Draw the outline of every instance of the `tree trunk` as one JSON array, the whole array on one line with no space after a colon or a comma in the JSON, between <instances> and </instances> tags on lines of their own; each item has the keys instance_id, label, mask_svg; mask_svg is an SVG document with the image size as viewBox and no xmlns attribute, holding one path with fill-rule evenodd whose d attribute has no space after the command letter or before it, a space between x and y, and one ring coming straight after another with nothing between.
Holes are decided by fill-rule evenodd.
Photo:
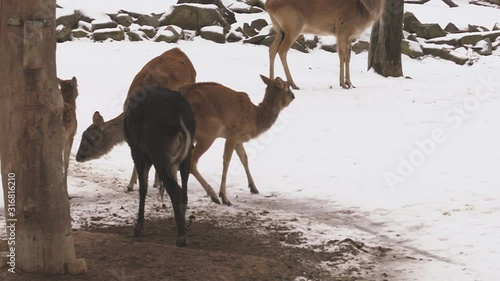
<instances>
[{"instance_id":1,"label":"tree trunk","mask_svg":"<svg viewBox=\"0 0 500 281\"><path fill-rule=\"evenodd\" d=\"M71 226L68 196L64 189L62 152L63 148L62 128L63 99L58 88L56 76L55 0L0 0L0 101L0 146L1 168L5 202L5 211L9 241L9 252L15 253L15 271L20 270L28 272L65 273L65 264L73 265L76 261ZM11 192L15 185L15 193ZM16 244L10 244L11 239Z\"/></svg>"},{"instance_id":2,"label":"tree trunk","mask_svg":"<svg viewBox=\"0 0 500 281\"><path fill-rule=\"evenodd\" d=\"M404 1L402 0L387 0L384 12L380 20L375 23L372 29L368 63L368 69L373 67L375 72L385 77L391 76L394 77L398 77L403 76L401 56L401 43L403 36L402 27L403 23Z\"/></svg>"}]
</instances>

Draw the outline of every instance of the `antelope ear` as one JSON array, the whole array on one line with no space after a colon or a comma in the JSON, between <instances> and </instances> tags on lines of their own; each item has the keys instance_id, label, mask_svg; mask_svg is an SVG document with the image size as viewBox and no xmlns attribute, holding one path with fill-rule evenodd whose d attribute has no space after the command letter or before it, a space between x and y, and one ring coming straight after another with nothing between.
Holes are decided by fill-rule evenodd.
<instances>
[{"instance_id":1,"label":"antelope ear","mask_svg":"<svg viewBox=\"0 0 500 281\"><path fill-rule=\"evenodd\" d=\"M279 77L278 76L275 80L278 85L282 88L288 88L290 86L289 83L283 80Z\"/></svg>"},{"instance_id":2,"label":"antelope ear","mask_svg":"<svg viewBox=\"0 0 500 281\"><path fill-rule=\"evenodd\" d=\"M101 128L103 127L104 123L103 117L102 117L98 111L96 111L93 116L93 124Z\"/></svg>"},{"instance_id":3,"label":"antelope ear","mask_svg":"<svg viewBox=\"0 0 500 281\"><path fill-rule=\"evenodd\" d=\"M260 75L261 78L263 82L267 85L269 85L270 81L271 80L263 75Z\"/></svg>"},{"instance_id":4,"label":"antelope ear","mask_svg":"<svg viewBox=\"0 0 500 281\"><path fill-rule=\"evenodd\" d=\"M76 77L72 77L71 82L71 83L73 87L77 87L77 81Z\"/></svg>"}]
</instances>

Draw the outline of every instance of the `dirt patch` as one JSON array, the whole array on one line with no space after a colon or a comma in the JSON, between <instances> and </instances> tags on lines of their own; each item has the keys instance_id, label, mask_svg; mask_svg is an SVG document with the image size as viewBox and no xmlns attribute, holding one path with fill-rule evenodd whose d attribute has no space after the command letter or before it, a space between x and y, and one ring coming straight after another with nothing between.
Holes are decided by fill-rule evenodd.
<instances>
[{"instance_id":1,"label":"dirt patch","mask_svg":"<svg viewBox=\"0 0 500 281\"><path fill-rule=\"evenodd\" d=\"M191 280L295 280L300 276L312 280L361 280L357 278L332 277L328 271L317 268L318 263L329 258L327 253L322 253L307 249L284 247L280 241L289 240L284 233L273 231L259 235L254 229L256 226L246 223L239 227L223 228L215 221L192 222L188 235L188 247L180 249L173 246L176 238L175 224L173 219L146 221L144 237L134 240L130 235L132 227L128 226L74 231L75 244L77 255L86 259L89 272L80 276L43 276L21 273L13 274L0 272L0 279L12 281L41 280L59 281L66 280L90 280L123 281L146 280L150 281Z\"/></svg>"}]
</instances>

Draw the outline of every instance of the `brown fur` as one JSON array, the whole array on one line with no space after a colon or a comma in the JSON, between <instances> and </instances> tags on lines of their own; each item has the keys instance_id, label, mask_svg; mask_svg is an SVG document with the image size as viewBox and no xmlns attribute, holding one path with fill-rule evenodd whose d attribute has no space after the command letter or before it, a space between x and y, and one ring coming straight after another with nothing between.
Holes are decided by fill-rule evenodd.
<instances>
[{"instance_id":1,"label":"brown fur","mask_svg":"<svg viewBox=\"0 0 500 281\"><path fill-rule=\"evenodd\" d=\"M134 78L130 86L124 105L124 109L132 102L139 102L145 89L150 89L157 86L173 90L177 90L182 86L196 82L196 72L192 63L185 53L177 48L173 48L154 58L145 65L137 74ZM123 113L105 123L99 112L95 111L93 118L93 122L86 130L83 134L79 150L77 154L76 161L83 162L98 158L106 154L116 145L125 141L123 133L123 125L124 115ZM130 191L136 181L137 175L134 168L134 172L128 187ZM92 142L90 141L93 136L97 141Z\"/></svg>"},{"instance_id":2,"label":"brown fur","mask_svg":"<svg viewBox=\"0 0 500 281\"><path fill-rule=\"evenodd\" d=\"M69 163L69 158L74 137L76 133L77 128L76 109L76 99L78 96L78 89L77 80L74 76L71 80L64 80L58 79L59 84L64 103L63 114L63 128L64 148L63 152L64 166L64 175L66 187L67 187L67 178Z\"/></svg>"},{"instance_id":3,"label":"brown fur","mask_svg":"<svg viewBox=\"0 0 500 281\"><path fill-rule=\"evenodd\" d=\"M219 203L216 193L198 172L197 165L198 160L210 147L217 138L226 138L223 160L223 171L219 196L224 204L231 205L226 196L226 181L227 171L232 154L235 149L245 169L252 194L258 192L249 170L247 156L242 144L256 137L270 128L277 119L281 110L288 106L294 97L287 83L280 79L270 80L262 76L262 80L267 84L265 96L262 102L257 106L253 104L246 93L238 92L217 83L199 83L186 86L179 90L190 104L196 119L196 129L195 136L196 144L192 154L191 171L215 203Z\"/></svg>"},{"instance_id":4,"label":"brown fur","mask_svg":"<svg viewBox=\"0 0 500 281\"><path fill-rule=\"evenodd\" d=\"M130 99L133 99L132 95L143 92L145 88L161 87L176 91L183 86L195 82L196 78L196 72L192 63L185 53L178 48L173 48L154 58L145 65L134 78L130 86L124 105L124 109L125 109Z\"/></svg>"},{"instance_id":5,"label":"brown fur","mask_svg":"<svg viewBox=\"0 0 500 281\"><path fill-rule=\"evenodd\" d=\"M337 46L341 65L340 70L340 85L344 88L349 88L353 86L350 80L350 74L349 67L351 51L351 41L376 20L380 17L383 11L385 0L267 0L265 7L271 18L275 30L277 34L275 40L269 49L270 67L270 78L274 78L274 62L276 54L279 54L281 60L284 67L287 79L294 89L298 89L290 73L286 59L287 53L290 48L300 34L308 33L320 35L336 35L338 43Z\"/></svg>"}]
</instances>

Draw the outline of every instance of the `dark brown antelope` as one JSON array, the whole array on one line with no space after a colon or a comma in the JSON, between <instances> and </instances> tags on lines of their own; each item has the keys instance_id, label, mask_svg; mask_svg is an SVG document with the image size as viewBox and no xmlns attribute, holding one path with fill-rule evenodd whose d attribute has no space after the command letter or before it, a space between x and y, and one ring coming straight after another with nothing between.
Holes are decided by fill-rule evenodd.
<instances>
[{"instance_id":1,"label":"dark brown antelope","mask_svg":"<svg viewBox=\"0 0 500 281\"><path fill-rule=\"evenodd\" d=\"M64 180L67 190L67 180L69 163L69 159L73 142L74 136L76 132L77 128L76 109L76 99L78 96L78 89L77 80L74 76L71 80L64 80L58 79L60 89L63 99L64 103L63 114L63 130L64 146L63 150L64 170Z\"/></svg>"},{"instance_id":2,"label":"dark brown antelope","mask_svg":"<svg viewBox=\"0 0 500 281\"><path fill-rule=\"evenodd\" d=\"M237 153L245 169L251 193L258 193L248 165L248 158L244 148L243 143L255 138L270 128L276 121L280 112L292 102L294 96L287 83L280 78L269 79L261 75L261 79L267 85L263 101L257 106L253 104L246 93L238 92L217 83L197 83L180 88L180 92L190 105L194 113L197 125L195 136L196 144L193 152L191 164L191 172L197 179L214 202L221 204L215 192L200 174L197 168L197 163L199 159L210 147L217 138L226 138L223 159L223 169L219 196L224 204L231 205L226 195L226 177L233 150Z\"/></svg>"},{"instance_id":3,"label":"dark brown antelope","mask_svg":"<svg viewBox=\"0 0 500 281\"><path fill-rule=\"evenodd\" d=\"M188 84L195 83L196 77L196 72L191 61L184 52L177 48L173 48L154 58L145 65L134 78L129 89L125 102L124 109L130 101L132 106L140 101L144 93L148 90L158 86L173 90L177 90L181 87ZM83 133L81 142L76 157L77 162L83 162L98 158L106 154L116 145L125 141L123 133L123 123L124 115L123 113L112 119L105 122L103 118L97 110L93 116L93 122ZM132 190L137 178L135 168L128 186L128 191Z\"/></svg>"},{"instance_id":4,"label":"dark brown antelope","mask_svg":"<svg viewBox=\"0 0 500 281\"><path fill-rule=\"evenodd\" d=\"M293 80L287 62L287 53L299 35L307 33L321 35L335 35L337 38L337 45L340 62L340 86L346 89L354 87L350 79L350 71L351 45L352 39L358 36L375 21L379 19L383 11L385 0L266 0L265 7L271 18L276 35L275 39L269 50L270 68L270 78L274 78L274 63L276 54L279 54L282 64L284 68L287 80L294 89L299 89Z\"/></svg>"},{"instance_id":5,"label":"dark brown antelope","mask_svg":"<svg viewBox=\"0 0 500 281\"><path fill-rule=\"evenodd\" d=\"M132 156L139 178L139 190L140 198L137 222L133 236L140 236L143 230L145 199L147 194L148 174L152 164L155 168L171 200L176 221L178 234L176 247L186 247L186 233L185 212L187 204L187 185L190 169L190 159L195 130L195 119L188 103L179 93L168 89L158 87L141 90L136 95L140 94L141 98L136 100L135 104L129 102L124 114L124 133L126 141L130 147ZM180 168L182 188L177 183L177 173Z\"/></svg>"}]
</instances>

